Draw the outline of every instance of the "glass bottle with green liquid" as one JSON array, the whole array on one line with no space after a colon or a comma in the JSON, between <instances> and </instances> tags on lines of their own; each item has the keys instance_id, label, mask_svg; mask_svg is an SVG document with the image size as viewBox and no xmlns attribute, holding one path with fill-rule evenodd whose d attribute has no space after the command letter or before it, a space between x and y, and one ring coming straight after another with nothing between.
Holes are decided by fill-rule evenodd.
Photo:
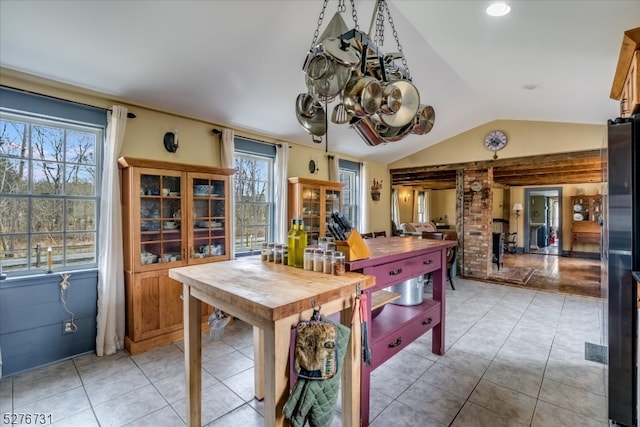
<instances>
[{"instance_id":1,"label":"glass bottle with green liquid","mask_svg":"<svg viewBox=\"0 0 640 427\"><path fill-rule=\"evenodd\" d=\"M288 233L288 237L287 242L289 250L288 265L291 266L295 266L296 262L296 241L297 223L297 219L291 219L291 227Z\"/></svg>"},{"instance_id":2,"label":"glass bottle with green liquid","mask_svg":"<svg viewBox=\"0 0 640 427\"><path fill-rule=\"evenodd\" d=\"M304 223L303 219L298 219L298 227L296 231L295 240L295 267L302 268L304 259L304 250L307 245L307 234L304 228Z\"/></svg>"}]
</instances>

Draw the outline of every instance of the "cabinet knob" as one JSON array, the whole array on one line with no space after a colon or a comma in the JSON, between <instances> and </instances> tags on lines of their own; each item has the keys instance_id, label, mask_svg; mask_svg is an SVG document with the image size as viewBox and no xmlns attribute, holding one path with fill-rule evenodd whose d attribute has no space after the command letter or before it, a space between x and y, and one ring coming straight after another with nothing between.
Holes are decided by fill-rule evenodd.
<instances>
[{"instance_id":1,"label":"cabinet knob","mask_svg":"<svg viewBox=\"0 0 640 427\"><path fill-rule=\"evenodd\" d=\"M428 325L432 323L433 321L433 320L430 316L428 319L423 321L422 324L424 325Z\"/></svg>"},{"instance_id":2,"label":"cabinet knob","mask_svg":"<svg viewBox=\"0 0 640 427\"><path fill-rule=\"evenodd\" d=\"M401 337L398 337L395 342L387 344L389 348L394 348L400 346L402 344L402 340Z\"/></svg>"},{"instance_id":3,"label":"cabinet knob","mask_svg":"<svg viewBox=\"0 0 640 427\"><path fill-rule=\"evenodd\" d=\"M389 275L398 275L402 273L403 272L402 268L398 268L398 269L390 271L389 270Z\"/></svg>"},{"instance_id":4,"label":"cabinet knob","mask_svg":"<svg viewBox=\"0 0 640 427\"><path fill-rule=\"evenodd\" d=\"M430 260L423 261L424 266L425 265L429 265L433 263L433 260L429 259Z\"/></svg>"}]
</instances>

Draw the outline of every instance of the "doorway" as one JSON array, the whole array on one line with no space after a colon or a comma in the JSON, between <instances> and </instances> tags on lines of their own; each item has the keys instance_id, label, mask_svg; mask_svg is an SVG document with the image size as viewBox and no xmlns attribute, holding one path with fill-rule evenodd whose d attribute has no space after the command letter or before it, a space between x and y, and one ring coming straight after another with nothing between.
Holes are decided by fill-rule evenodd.
<instances>
[{"instance_id":1,"label":"doorway","mask_svg":"<svg viewBox=\"0 0 640 427\"><path fill-rule=\"evenodd\" d=\"M525 188L524 229L524 253L538 253L554 255L562 255L562 187L537 187L535 188Z\"/></svg>"}]
</instances>

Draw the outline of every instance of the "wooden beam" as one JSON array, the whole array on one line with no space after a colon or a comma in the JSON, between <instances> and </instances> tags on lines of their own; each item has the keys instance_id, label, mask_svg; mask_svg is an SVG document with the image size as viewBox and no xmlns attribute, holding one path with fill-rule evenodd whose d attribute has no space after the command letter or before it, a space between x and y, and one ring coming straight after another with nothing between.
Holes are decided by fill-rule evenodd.
<instances>
[{"instance_id":1,"label":"wooden beam","mask_svg":"<svg viewBox=\"0 0 640 427\"><path fill-rule=\"evenodd\" d=\"M455 175L457 170L472 170L493 167L494 183L505 186L514 186L564 184L592 182L602 182L603 159L599 149L579 152L563 153L487 161L474 162L392 169L391 174L392 185L399 185L420 186L424 188L439 189L448 189L455 188Z\"/></svg>"}]
</instances>

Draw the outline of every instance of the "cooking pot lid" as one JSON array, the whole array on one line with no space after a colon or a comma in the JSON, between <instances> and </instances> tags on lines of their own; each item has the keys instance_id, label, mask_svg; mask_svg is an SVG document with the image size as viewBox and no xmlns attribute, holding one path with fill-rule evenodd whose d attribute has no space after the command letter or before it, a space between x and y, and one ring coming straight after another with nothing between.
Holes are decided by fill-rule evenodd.
<instances>
[{"instance_id":1,"label":"cooking pot lid","mask_svg":"<svg viewBox=\"0 0 640 427\"><path fill-rule=\"evenodd\" d=\"M388 85L398 87L401 91L402 95L402 99L400 107L395 114L384 114L380 115L380 121L389 127L396 128L404 127L404 126L413 121L420 105L420 98L417 88L408 80L399 80L389 82Z\"/></svg>"},{"instance_id":2,"label":"cooking pot lid","mask_svg":"<svg viewBox=\"0 0 640 427\"><path fill-rule=\"evenodd\" d=\"M320 54L313 57L309 62L306 71L308 77L313 80L317 80L324 77L329 73L330 69L330 65L329 60L327 56L323 54Z\"/></svg>"},{"instance_id":3,"label":"cooking pot lid","mask_svg":"<svg viewBox=\"0 0 640 427\"><path fill-rule=\"evenodd\" d=\"M435 120L435 112L432 106L421 105L417 113L413 122L414 126L412 132L413 133L419 135L423 135L428 133L433 128Z\"/></svg>"},{"instance_id":4,"label":"cooking pot lid","mask_svg":"<svg viewBox=\"0 0 640 427\"><path fill-rule=\"evenodd\" d=\"M328 38L322 42L325 52L333 59L340 64L350 67L354 67L359 64L360 60L359 52L351 46L349 42L341 40L340 38Z\"/></svg>"}]
</instances>

